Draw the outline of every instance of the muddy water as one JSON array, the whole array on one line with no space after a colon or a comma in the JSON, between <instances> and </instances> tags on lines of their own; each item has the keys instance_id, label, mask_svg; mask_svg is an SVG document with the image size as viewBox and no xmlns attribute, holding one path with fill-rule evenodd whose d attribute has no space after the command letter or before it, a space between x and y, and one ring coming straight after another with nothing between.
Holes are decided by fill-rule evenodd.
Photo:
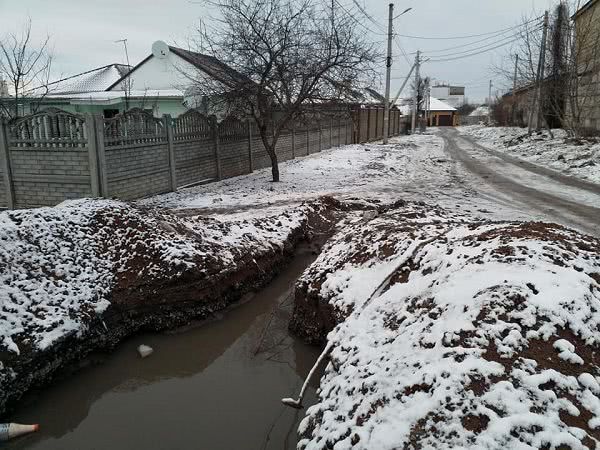
<instances>
[{"instance_id":1,"label":"muddy water","mask_svg":"<svg viewBox=\"0 0 600 450\"><path fill-rule=\"evenodd\" d=\"M116 352L106 355L95 355L89 360L90 366L26 398L9 420L24 423L41 423L40 432L0 446L4 449L129 449L295 449L297 426L304 413L282 406L280 399L297 393L302 382L318 355L319 349L309 347L288 335L286 326L291 307L294 282L314 257L305 252L296 256L292 263L270 286L246 300L250 300L224 313L222 319L167 334L147 334L136 336L121 344ZM139 358L135 348L142 343L154 347L154 354L144 360ZM316 385L309 389L305 404L314 404Z\"/></svg>"}]
</instances>

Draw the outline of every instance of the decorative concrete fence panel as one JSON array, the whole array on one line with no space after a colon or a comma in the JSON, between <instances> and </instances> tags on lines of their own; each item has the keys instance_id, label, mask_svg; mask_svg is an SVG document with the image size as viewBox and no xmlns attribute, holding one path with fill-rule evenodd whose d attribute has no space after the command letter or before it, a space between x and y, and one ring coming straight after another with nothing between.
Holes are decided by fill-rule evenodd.
<instances>
[{"instance_id":1,"label":"decorative concrete fence panel","mask_svg":"<svg viewBox=\"0 0 600 450\"><path fill-rule=\"evenodd\" d=\"M222 178L228 178L246 174L252 171L251 166L249 145L249 126L247 121L243 121L232 118L227 118L218 125L219 158Z\"/></svg>"},{"instance_id":2,"label":"decorative concrete fence panel","mask_svg":"<svg viewBox=\"0 0 600 450\"><path fill-rule=\"evenodd\" d=\"M55 109L51 109L9 123L0 123L0 207L19 208L55 205L65 200L86 197L101 197L131 200L176 190L180 187L233 177L269 167L271 162L254 121L229 118L219 123L192 110L174 120L167 116L156 118L144 110L134 109L110 119L90 115L82 116ZM315 112L309 117L290 125L280 136L276 146L276 154L280 162L316 153L322 150L354 142L362 142L381 137L383 128L382 109L365 108L355 111L352 118L345 112ZM399 130L399 115L390 115L390 131Z\"/></svg>"},{"instance_id":3,"label":"decorative concrete fence panel","mask_svg":"<svg viewBox=\"0 0 600 450\"><path fill-rule=\"evenodd\" d=\"M169 118L157 119L151 114L140 109L135 109L102 121L103 125L105 168L105 186L104 196L129 200L172 191L173 181L171 171L171 160L169 138L167 131Z\"/></svg>"},{"instance_id":4,"label":"decorative concrete fence panel","mask_svg":"<svg viewBox=\"0 0 600 450\"><path fill-rule=\"evenodd\" d=\"M193 110L190 110L172 121L173 131L173 141L175 156L176 177L178 187L199 183L203 183L217 180L219 175L216 154L216 146L213 120Z\"/></svg>"},{"instance_id":5,"label":"decorative concrete fence panel","mask_svg":"<svg viewBox=\"0 0 600 450\"><path fill-rule=\"evenodd\" d=\"M86 124L85 117L54 109L50 109L18 120L4 126L0 132L2 160L2 170L5 182L3 186L3 200L8 208L23 208L54 205L65 200L98 195L98 179L91 177L91 172L96 170L95 144L93 131Z\"/></svg>"},{"instance_id":6,"label":"decorative concrete fence panel","mask_svg":"<svg viewBox=\"0 0 600 450\"><path fill-rule=\"evenodd\" d=\"M309 135L310 131L308 125L303 122L298 122L294 128L293 133L294 133L295 157L304 156L309 155Z\"/></svg>"},{"instance_id":7,"label":"decorative concrete fence panel","mask_svg":"<svg viewBox=\"0 0 600 450\"><path fill-rule=\"evenodd\" d=\"M292 144L292 134L291 130L284 130L280 136L276 145L276 152L279 162L282 162L290 160L294 158L295 149L293 149Z\"/></svg>"}]
</instances>

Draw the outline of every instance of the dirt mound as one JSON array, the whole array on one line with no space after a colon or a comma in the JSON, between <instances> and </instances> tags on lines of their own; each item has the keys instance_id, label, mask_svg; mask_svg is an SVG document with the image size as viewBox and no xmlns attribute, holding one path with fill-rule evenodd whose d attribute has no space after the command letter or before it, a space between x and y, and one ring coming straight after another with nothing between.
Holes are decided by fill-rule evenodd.
<instances>
[{"instance_id":1,"label":"dirt mound","mask_svg":"<svg viewBox=\"0 0 600 450\"><path fill-rule=\"evenodd\" d=\"M65 203L59 207L7 212L0 215L0 324L0 416L25 392L35 385L49 382L60 369L81 359L92 350L111 348L125 337L142 329L159 330L203 318L225 307L270 281L288 260L298 242L319 232L331 229L338 219L339 205L333 199L321 199L275 216L225 222L202 216L179 217L165 210L136 207L123 202L86 200Z\"/></svg>"},{"instance_id":2,"label":"dirt mound","mask_svg":"<svg viewBox=\"0 0 600 450\"><path fill-rule=\"evenodd\" d=\"M332 340L335 346L321 383L320 402L309 409L300 429L302 449L342 448L387 449L408 448L595 448L600 440L600 370L597 362L600 349L600 241L554 224L477 222L420 205L408 205L370 220L358 218L330 241L317 261L306 271L297 288L296 308L292 328L311 341Z\"/></svg>"}]
</instances>

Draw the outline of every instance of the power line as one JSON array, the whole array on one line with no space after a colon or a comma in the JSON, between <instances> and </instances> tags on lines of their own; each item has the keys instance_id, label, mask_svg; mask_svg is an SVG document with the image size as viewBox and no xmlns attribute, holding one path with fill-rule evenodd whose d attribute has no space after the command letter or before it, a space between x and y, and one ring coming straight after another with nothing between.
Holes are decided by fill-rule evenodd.
<instances>
[{"instance_id":1,"label":"power line","mask_svg":"<svg viewBox=\"0 0 600 450\"><path fill-rule=\"evenodd\" d=\"M377 27L381 30L385 32L385 27L381 24L379 22L366 12L366 11L360 4L357 0L352 0L354 4L365 17Z\"/></svg>"},{"instance_id":2,"label":"power line","mask_svg":"<svg viewBox=\"0 0 600 450\"><path fill-rule=\"evenodd\" d=\"M502 31L508 31L514 29L519 28L523 26L521 23L520 25L507 28L502 30L498 30L490 32L479 34L468 35L460 36L434 37L424 36L406 35L400 34L398 36L414 39L433 40L449 40L466 39L487 36L493 34L497 34ZM541 16L531 20L530 22L537 20L541 18Z\"/></svg>"},{"instance_id":3,"label":"power line","mask_svg":"<svg viewBox=\"0 0 600 450\"><path fill-rule=\"evenodd\" d=\"M402 55L409 66L412 64L406 52L400 43L400 41L396 34L394 37L394 42L401 52Z\"/></svg>"},{"instance_id":4,"label":"power line","mask_svg":"<svg viewBox=\"0 0 600 450\"><path fill-rule=\"evenodd\" d=\"M504 31L501 31L488 37L464 44L456 46L433 50L424 50L423 53L429 54L434 53L438 53L446 51L469 47L479 43L502 37L508 37L508 32L516 31L509 36L515 36L515 33L523 31L534 31L537 27L541 26L541 22L535 24L533 28L528 27L529 24L523 24L524 30L516 30L520 27Z\"/></svg>"},{"instance_id":5,"label":"power line","mask_svg":"<svg viewBox=\"0 0 600 450\"><path fill-rule=\"evenodd\" d=\"M473 52L478 50L482 50L486 49L491 46L495 46L501 43L507 43L508 41L513 42L521 37L513 35L511 36L504 37L498 41L485 44L485 45L468 49L463 51L444 54L438 55L434 55L435 58L442 58L460 55Z\"/></svg>"},{"instance_id":6,"label":"power line","mask_svg":"<svg viewBox=\"0 0 600 450\"><path fill-rule=\"evenodd\" d=\"M489 52L507 45L511 43L515 42L521 38L518 37L510 41L501 44L478 52L467 54L467 55L450 58L438 59L431 59L430 62L445 62L458 60L463 59L485 53Z\"/></svg>"},{"instance_id":7,"label":"power line","mask_svg":"<svg viewBox=\"0 0 600 450\"><path fill-rule=\"evenodd\" d=\"M373 34L378 35L387 35L387 33L374 31L358 19L349 11L337 0L334 0L337 5L357 24L366 30Z\"/></svg>"}]
</instances>

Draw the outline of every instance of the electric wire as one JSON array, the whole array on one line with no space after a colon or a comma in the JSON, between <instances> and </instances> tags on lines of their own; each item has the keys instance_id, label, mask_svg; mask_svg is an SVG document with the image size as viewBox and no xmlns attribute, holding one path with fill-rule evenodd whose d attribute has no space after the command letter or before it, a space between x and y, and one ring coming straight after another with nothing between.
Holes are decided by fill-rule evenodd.
<instances>
[{"instance_id":1,"label":"electric wire","mask_svg":"<svg viewBox=\"0 0 600 450\"><path fill-rule=\"evenodd\" d=\"M523 24L523 31L517 28L506 31L502 31L498 33L492 35L475 41L460 45L441 49L429 50L423 50L422 53L428 54L445 52L446 51L469 47L493 39L502 38L510 36L514 36L518 33L525 31L533 31L543 24L540 20L538 23L534 23L532 28L530 26L532 22L527 23L527 25ZM514 33L508 34L508 33L514 30Z\"/></svg>"},{"instance_id":2,"label":"electric wire","mask_svg":"<svg viewBox=\"0 0 600 450\"><path fill-rule=\"evenodd\" d=\"M360 4L357 0L352 0L354 4L365 17L372 23L382 31L386 31L386 27L379 23L379 22L366 12L366 11Z\"/></svg>"},{"instance_id":3,"label":"electric wire","mask_svg":"<svg viewBox=\"0 0 600 450\"><path fill-rule=\"evenodd\" d=\"M519 40L518 36L517 38L501 44L478 52L472 53L466 55L448 58L436 59L431 59L430 62L443 62L454 61L467 58L474 56L492 51L510 44Z\"/></svg>"},{"instance_id":4,"label":"electric wire","mask_svg":"<svg viewBox=\"0 0 600 450\"><path fill-rule=\"evenodd\" d=\"M338 0L334 0L337 5L357 24L366 30L373 34L378 35L387 35L387 33L374 31L362 22L357 18L356 19L355 15L345 8Z\"/></svg>"},{"instance_id":5,"label":"electric wire","mask_svg":"<svg viewBox=\"0 0 600 450\"><path fill-rule=\"evenodd\" d=\"M515 29L523 27L524 24L520 24L518 25L503 29L485 33L469 35L459 36L436 37L426 36L420 36L399 34L399 36L413 39L434 40L449 40L466 39L486 36L499 33L502 31L506 32ZM532 22L542 18L541 17L537 17L526 23Z\"/></svg>"},{"instance_id":6,"label":"electric wire","mask_svg":"<svg viewBox=\"0 0 600 450\"><path fill-rule=\"evenodd\" d=\"M443 58L461 55L474 52L480 50L484 50L498 45L502 45L506 43L513 42L521 38L518 36L513 35L511 36L504 37L498 41L490 43L477 47L472 48L458 52L454 52L445 54L430 56L433 58Z\"/></svg>"}]
</instances>

